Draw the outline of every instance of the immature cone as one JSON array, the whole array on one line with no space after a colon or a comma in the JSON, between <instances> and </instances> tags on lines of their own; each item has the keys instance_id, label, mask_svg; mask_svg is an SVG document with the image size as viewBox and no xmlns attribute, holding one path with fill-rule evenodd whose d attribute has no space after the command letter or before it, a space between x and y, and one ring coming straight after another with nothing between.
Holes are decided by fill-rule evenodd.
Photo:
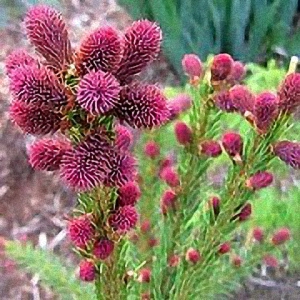
<instances>
[{"instance_id":1,"label":"immature cone","mask_svg":"<svg viewBox=\"0 0 300 300\"><path fill-rule=\"evenodd\" d=\"M125 86L122 90L120 94L120 100L118 104L115 109L115 113L118 118L122 121L127 122L131 127L136 128L148 128L150 129L157 126L160 126L165 123L168 119L170 114L169 110L167 106L167 101L165 97L157 86L153 85L134 84L130 86Z\"/></svg>"},{"instance_id":2,"label":"immature cone","mask_svg":"<svg viewBox=\"0 0 300 300\"><path fill-rule=\"evenodd\" d=\"M252 205L250 203L246 203L241 210L240 213L239 213L232 218L234 219L238 218L238 220L242 222L243 221L245 221L249 219L252 213Z\"/></svg>"},{"instance_id":3,"label":"immature cone","mask_svg":"<svg viewBox=\"0 0 300 300\"><path fill-rule=\"evenodd\" d=\"M90 282L95 280L96 275L96 271L95 266L93 261L85 259L87 260L82 260L79 265L79 278L83 281Z\"/></svg>"},{"instance_id":4,"label":"immature cone","mask_svg":"<svg viewBox=\"0 0 300 300\"><path fill-rule=\"evenodd\" d=\"M176 254L174 254L170 256L168 260L168 263L169 267L177 267L179 264L181 260L180 256Z\"/></svg>"},{"instance_id":5,"label":"immature cone","mask_svg":"<svg viewBox=\"0 0 300 300\"><path fill-rule=\"evenodd\" d=\"M29 162L34 169L40 170L51 171L58 170L60 166L63 155L69 150L71 149L71 143L61 140L47 139L43 139L37 141L29 147Z\"/></svg>"},{"instance_id":6,"label":"immature cone","mask_svg":"<svg viewBox=\"0 0 300 300\"><path fill-rule=\"evenodd\" d=\"M120 187L136 179L137 172L136 167L136 161L134 157L128 152L123 152L119 153L118 151L112 151L106 154L108 154L107 160L105 162L105 176L103 180L103 185L110 187Z\"/></svg>"},{"instance_id":7,"label":"immature cone","mask_svg":"<svg viewBox=\"0 0 300 300\"><path fill-rule=\"evenodd\" d=\"M231 80L233 84L236 83L238 83L245 77L246 71L245 65L239 61L234 61L231 72L229 76L230 78L230 82Z\"/></svg>"},{"instance_id":8,"label":"immature cone","mask_svg":"<svg viewBox=\"0 0 300 300\"><path fill-rule=\"evenodd\" d=\"M45 135L50 133L54 133L59 130L62 116L58 113L54 113L52 109L45 105L41 106L33 104L27 104L23 102L17 101L13 101L9 109L10 120L15 124L25 133L36 135Z\"/></svg>"},{"instance_id":9,"label":"immature cone","mask_svg":"<svg viewBox=\"0 0 300 300\"><path fill-rule=\"evenodd\" d=\"M273 175L269 172L263 171L259 171L248 179L246 182L246 186L251 189L256 190L258 190L267 187L272 184L273 180Z\"/></svg>"},{"instance_id":10,"label":"immature cone","mask_svg":"<svg viewBox=\"0 0 300 300\"><path fill-rule=\"evenodd\" d=\"M173 209L175 208L176 194L171 190L166 190L163 194L161 200L161 209L163 214L166 214L168 210Z\"/></svg>"},{"instance_id":11,"label":"immature cone","mask_svg":"<svg viewBox=\"0 0 300 300\"><path fill-rule=\"evenodd\" d=\"M240 256L236 255L232 258L232 262L233 266L239 268L237 267L241 267L242 263L242 258Z\"/></svg>"},{"instance_id":12,"label":"immature cone","mask_svg":"<svg viewBox=\"0 0 300 300\"><path fill-rule=\"evenodd\" d=\"M39 106L46 105L50 108L56 109L57 111L67 104L68 100L64 87L60 83L58 79L54 73L49 69L43 66L39 67L35 65L26 66L22 65L13 71L10 76L11 79L10 84L10 88L14 96L14 100L16 100L28 104L34 104Z\"/></svg>"},{"instance_id":13,"label":"immature cone","mask_svg":"<svg viewBox=\"0 0 300 300\"><path fill-rule=\"evenodd\" d=\"M200 59L197 55L193 54L185 54L182 60L182 66L184 73L188 76L189 76L192 81L200 77L201 77L202 71L202 63Z\"/></svg>"},{"instance_id":14,"label":"immature cone","mask_svg":"<svg viewBox=\"0 0 300 300\"><path fill-rule=\"evenodd\" d=\"M35 65L37 66L38 64L37 60L36 60L23 49L19 49L10 53L5 60L6 74L10 77L14 70L20 68L18 67Z\"/></svg>"},{"instance_id":15,"label":"immature cone","mask_svg":"<svg viewBox=\"0 0 300 300\"><path fill-rule=\"evenodd\" d=\"M300 143L298 142L293 142L285 140L286 141L281 141L276 143L273 148L274 154L287 164L289 165L295 169L300 169Z\"/></svg>"},{"instance_id":16,"label":"immature cone","mask_svg":"<svg viewBox=\"0 0 300 300\"><path fill-rule=\"evenodd\" d=\"M150 220L147 219L143 221L140 226L140 229L142 233L146 233L150 231L151 227L151 225Z\"/></svg>"},{"instance_id":17,"label":"immature cone","mask_svg":"<svg viewBox=\"0 0 300 300\"><path fill-rule=\"evenodd\" d=\"M215 95L214 94L213 100L216 106L220 109L226 112L234 112L236 109L231 99L230 92L228 91L220 91L220 92Z\"/></svg>"},{"instance_id":18,"label":"immature cone","mask_svg":"<svg viewBox=\"0 0 300 300\"><path fill-rule=\"evenodd\" d=\"M218 216L220 212L220 203L221 201L219 197L215 196L213 196L210 200L210 202L209 203L213 210L215 216Z\"/></svg>"},{"instance_id":19,"label":"immature cone","mask_svg":"<svg viewBox=\"0 0 300 300\"><path fill-rule=\"evenodd\" d=\"M211 77L212 81L221 81L227 79L231 72L233 65L234 62L232 58L229 54L222 53L222 54L215 55L211 66Z\"/></svg>"},{"instance_id":20,"label":"immature cone","mask_svg":"<svg viewBox=\"0 0 300 300\"><path fill-rule=\"evenodd\" d=\"M228 253L231 249L231 246L229 242L224 242L226 243L221 244L218 251L219 254L224 254Z\"/></svg>"},{"instance_id":21,"label":"immature cone","mask_svg":"<svg viewBox=\"0 0 300 300\"><path fill-rule=\"evenodd\" d=\"M85 75L80 81L77 92L77 100L79 105L84 109L93 115L106 114L116 106L119 100L119 95L121 88L118 82L114 76L109 73L106 73L100 70L96 72L91 72Z\"/></svg>"},{"instance_id":22,"label":"immature cone","mask_svg":"<svg viewBox=\"0 0 300 300\"><path fill-rule=\"evenodd\" d=\"M91 217L88 215L82 215L80 216L72 219L68 222L67 231L70 239L74 244L77 247L81 248L85 248L88 243L94 238L95 233L95 229L91 221Z\"/></svg>"},{"instance_id":23,"label":"immature cone","mask_svg":"<svg viewBox=\"0 0 300 300\"><path fill-rule=\"evenodd\" d=\"M144 268L140 270L139 273L138 281L142 283L149 283L151 278L151 270L148 268Z\"/></svg>"},{"instance_id":24,"label":"immature cone","mask_svg":"<svg viewBox=\"0 0 300 300\"><path fill-rule=\"evenodd\" d=\"M150 248L157 247L155 246L159 245L159 240L157 238L153 237L151 237L148 241L148 245Z\"/></svg>"},{"instance_id":25,"label":"immature cone","mask_svg":"<svg viewBox=\"0 0 300 300\"><path fill-rule=\"evenodd\" d=\"M160 50L160 46L162 38L162 34L161 30L157 24L147 20L140 20L135 22L126 30L124 38L124 51L123 56L118 69L115 73L116 77L122 82L128 82L132 76L139 73L156 58Z\"/></svg>"},{"instance_id":26,"label":"immature cone","mask_svg":"<svg viewBox=\"0 0 300 300\"><path fill-rule=\"evenodd\" d=\"M269 255L265 255L263 258L264 263L268 266L270 267L277 268L278 266L278 260L273 255L267 254Z\"/></svg>"},{"instance_id":27,"label":"immature cone","mask_svg":"<svg viewBox=\"0 0 300 300\"><path fill-rule=\"evenodd\" d=\"M111 215L110 216L108 220L109 225L115 230L123 234L127 233L130 230L137 224L138 218L138 214L136 210L133 206L128 205L126 206L121 207Z\"/></svg>"},{"instance_id":28,"label":"immature cone","mask_svg":"<svg viewBox=\"0 0 300 300\"><path fill-rule=\"evenodd\" d=\"M195 264L201 259L201 255L200 255L199 251L193 248L189 248L187 251L185 256L186 260L187 261L192 263Z\"/></svg>"},{"instance_id":29,"label":"immature cone","mask_svg":"<svg viewBox=\"0 0 300 300\"><path fill-rule=\"evenodd\" d=\"M268 92L264 92L260 94L255 98L255 99L253 111L256 126L261 133L266 133L269 129L270 127L276 119L278 115L278 100L277 96L272 93Z\"/></svg>"},{"instance_id":30,"label":"immature cone","mask_svg":"<svg viewBox=\"0 0 300 300\"><path fill-rule=\"evenodd\" d=\"M160 148L158 144L154 141L149 141L145 144L144 148L144 152L145 156L150 157L148 158L154 159L160 155Z\"/></svg>"},{"instance_id":31,"label":"immature cone","mask_svg":"<svg viewBox=\"0 0 300 300\"><path fill-rule=\"evenodd\" d=\"M170 156L165 158L159 162L159 177L162 178L162 175L165 168L173 166L174 162L174 160Z\"/></svg>"},{"instance_id":32,"label":"immature cone","mask_svg":"<svg viewBox=\"0 0 300 300\"><path fill-rule=\"evenodd\" d=\"M68 36L66 25L60 13L51 7L44 5L38 5L29 9L25 18L25 26L27 35L30 41L35 47L38 53L45 57L48 63L59 70L62 69L71 62L72 54L71 45Z\"/></svg>"},{"instance_id":33,"label":"immature cone","mask_svg":"<svg viewBox=\"0 0 300 300\"><path fill-rule=\"evenodd\" d=\"M252 233L254 240L256 240L258 242L262 242L264 239L264 234L263 229L259 227L255 227L253 230L253 233Z\"/></svg>"},{"instance_id":34,"label":"immature cone","mask_svg":"<svg viewBox=\"0 0 300 300\"><path fill-rule=\"evenodd\" d=\"M182 113L191 108L192 104L192 100L190 96L186 94L180 94L168 102L168 106L170 111L170 120L174 120L177 117Z\"/></svg>"},{"instance_id":35,"label":"immature cone","mask_svg":"<svg viewBox=\"0 0 300 300\"><path fill-rule=\"evenodd\" d=\"M281 84L278 91L279 103L279 110L285 113L291 114L292 113L299 107L300 103L300 73L293 73L288 75L287 75L284 80Z\"/></svg>"},{"instance_id":36,"label":"immature cone","mask_svg":"<svg viewBox=\"0 0 300 300\"><path fill-rule=\"evenodd\" d=\"M120 125L117 125L115 128L116 137L115 138L115 146L121 151L128 151L132 145L133 141L133 136L131 132L124 126Z\"/></svg>"},{"instance_id":37,"label":"immature cone","mask_svg":"<svg viewBox=\"0 0 300 300\"><path fill-rule=\"evenodd\" d=\"M121 37L118 32L111 27L105 26L97 29L93 32L88 35L83 39L77 52L75 61L77 69L82 76L92 71L96 72L99 71L110 72L117 69L122 58L123 46L123 41Z\"/></svg>"},{"instance_id":38,"label":"immature cone","mask_svg":"<svg viewBox=\"0 0 300 300\"><path fill-rule=\"evenodd\" d=\"M290 231L288 228L282 228L278 230L273 234L272 241L273 245L279 245L283 244L290 239L291 236Z\"/></svg>"},{"instance_id":39,"label":"immature cone","mask_svg":"<svg viewBox=\"0 0 300 300\"><path fill-rule=\"evenodd\" d=\"M119 197L118 196L117 204L120 206L132 205L132 206L136 204L141 195L141 192L139 187L137 183L135 182L128 182L128 183L118 189L118 193Z\"/></svg>"},{"instance_id":40,"label":"immature cone","mask_svg":"<svg viewBox=\"0 0 300 300\"><path fill-rule=\"evenodd\" d=\"M67 185L78 191L87 191L97 186L104 181L105 178L110 174L107 163L113 160L112 156L108 154L111 152L111 147L106 139L106 137L99 133L97 133L89 136L83 141L76 145L73 149L66 152L62 159L60 169L60 176ZM119 174L117 171L113 175Z\"/></svg>"},{"instance_id":41,"label":"immature cone","mask_svg":"<svg viewBox=\"0 0 300 300\"><path fill-rule=\"evenodd\" d=\"M228 132L224 134L222 138L222 144L225 150L228 154L229 156L233 157L234 160L241 160L241 157L243 149L243 142L242 138L238 133L232 132Z\"/></svg>"},{"instance_id":42,"label":"immature cone","mask_svg":"<svg viewBox=\"0 0 300 300\"><path fill-rule=\"evenodd\" d=\"M236 85L231 88L229 92L230 94L230 98L235 109L243 115L248 111L248 112L252 112L253 110L254 105L255 97L248 88L242 85Z\"/></svg>"},{"instance_id":43,"label":"immature cone","mask_svg":"<svg viewBox=\"0 0 300 300\"><path fill-rule=\"evenodd\" d=\"M101 238L101 239L95 242L93 249L93 255L97 258L103 260L107 259L110 256L114 249L114 243L111 241L105 238Z\"/></svg>"},{"instance_id":44,"label":"immature cone","mask_svg":"<svg viewBox=\"0 0 300 300\"><path fill-rule=\"evenodd\" d=\"M180 185L180 181L178 173L171 167L165 167L161 174L161 178L171 187L176 187Z\"/></svg>"},{"instance_id":45,"label":"immature cone","mask_svg":"<svg viewBox=\"0 0 300 300\"><path fill-rule=\"evenodd\" d=\"M206 156L211 157L217 157L222 154L222 149L220 145L217 141L209 140L208 140L201 142L199 145L199 149L200 153Z\"/></svg>"},{"instance_id":46,"label":"immature cone","mask_svg":"<svg viewBox=\"0 0 300 300\"><path fill-rule=\"evenodd\" d=\"M192 131L190 127L185 123L181 121L178 121L175 125L174 129L176 138L179 144L183 145L187 145L191 143L192 139Z\"/></svg>"}]
</instances>

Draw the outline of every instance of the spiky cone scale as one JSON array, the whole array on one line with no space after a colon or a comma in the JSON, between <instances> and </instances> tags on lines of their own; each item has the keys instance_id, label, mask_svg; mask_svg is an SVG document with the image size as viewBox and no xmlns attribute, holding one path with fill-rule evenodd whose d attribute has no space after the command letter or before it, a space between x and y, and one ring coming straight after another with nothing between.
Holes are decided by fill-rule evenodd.
<instances>
[{"instance_id":1,"label":"spiky cone scale","mask_svg":"<svg viewBox=\"0 0 300 300\"><path fill-rule=\"evenodd\" d=\"M300 73L292 73L288 75L287 75L279 87L278 91L277 92L279 100L278 107L279 105L279 111L283 112L284 113L290 114L296 111L296 110L300 105Z\"/></svg>"},{"instance_id":2,"label":"spiky cone scale","mask_svg":"<svg viewBox=\"0 0 300 300\"><path fill-rule=\"evenodd\" d=\"M33 65L37 66L38 65L38 61L29 54L26 50L22 49L18 49L13 51L6 57L5 62L6 74L10 77L14 70L17 69L22 66L29 66Z\"/></svg>"},{"instance_id":3,"label":"spiky cone scale","mask_svg":"<svg viewBox=\"0 0 300 300\"><path fill-rule=\"evenodd\" d=\"M64 87L60 83L58 79L54 73L49 69L44 66L39 67L35 65L25 66L27 65L23 65L15 69L11 74L10 79L10 89L13 94L15 100L28 104L45 105L54 109L58 111L67 104L68 100Z\"/></svg>"},{"instance_id":4,"label":"spiky cone scale","mask_svg":"<svg viewBox=\"0 0 300 300\"><path fill-rule=\"evenodd\" d=\"M167 102L166 98L157 86L153 85L135 84L129 86L125 86L121 91L120 96L120 100L114 111L116 116L122 121L127 122L131 127L136 128L145 128L150 129L162 125L168 121L170 114L169 110L167 106Z\"/></svg>"},{"instance_id":5,"label":"spiky cone scale","mask_svg":"<svg viewBox=\"0 0 300 300\"><path fill-rule=\"evenodd\" d=\"M295 169L300 169L300 143L298 142L293 142L285 140L281 141L274 144L273 149L274 154L288 165Z\"/></svg>"},{"instance_id":6,"label":"spiky cone scale","mask_svg":"<svg viewBox=\"0 0 300 300\"><path fill-rule=\"evenodd\" d=\"M72 146L70 143L64 140L55 139L51 139L47 138L48 139L42 139L37 141L30 146L28 151L29 153L29 162L32 167L37 170L52 171L59 169L62 158L66 151L70 150Z\"/></svg>"},{"instance_id":7,"label":"spiky cone scale","mask_svg":"<svg viewBox=\"0 0 300 300\"><path fill-rule=\"evenodd\" d=\"M78 73L82 76L92 71L96 72L98 71L111 72L117 69L122 58L123 52L124 43L121 35L113 28L108 26L104 26L97 29L88 35L82 40L78 50L76 53L75 63Z\"/></svg>"},{"instance_id":8,"label":"spiky cone scale","mask_svg":"<svg viewBox=\"0 0 300 300\"><path fill-rule=\"evenodd\" d=\"M267 133L271 126L275 121L278 115L278 99L276 95L272 93L268 92L264 92L258 95L257 95L254 102L253 113L256 127L259 133L263 134Z\"/></svg>"},{"instance_id":9,"label":"spiky cone scale","mask_svg":"<svg viewBox=\"0 0 300 300\"><path fill-rule=\"evenodd\" d=\"M34 104L27 104L23 102L17 101L13 101L9 108L9 114L10 118L14 124L18 126L24 133L35 135L45 135L50 133L54 133L60 129L61 120L62 116L58 113L53 112L51 108L46 105L39 106Z\"/></svg>"},{"instance_id":10,"label":"spiky cone scale","mask_svg":"<svg viewBox=\"0 0 300 300\"><path fill-rule=\"evenodd\" d=\"M60 13L53 8L45 5L37 5L30 8L26 15L24 23L25 25L27 37L34 46L37 52L43 56L51 66L58 70L64 69L72 60L72 52L67 30L66 25Z\"/></svg>"},{"instance_id":11,"label":"spiky cone scale","mask_svg":"<svg viewBox=\"0 0 300 300\"><path fill-rule=\"evenodd\" d=\"M81 78L77 91L77 101L80 106L94 116L107 114L110 111L116 106L119 101L119 95L121 88L116 78L111 74L100 70L96 72L92 71Z\"/></svg>"},{"instance_id":12,"label":"spiky cone scale","mask_svg":"<svg viewBox=\"0 0 300 300\"><path fill-rule=\"evenodd\" d=\"M117 78L122 82L126 82L127 83L131 80L132 76L138 74L157 57L160 51L160 46L162 39L162 32L157 24L148 20L140 20L135 22L125 31L124 40L124 50L122 58L118 69L114 73Z\"/></svg>"}]
</instances>

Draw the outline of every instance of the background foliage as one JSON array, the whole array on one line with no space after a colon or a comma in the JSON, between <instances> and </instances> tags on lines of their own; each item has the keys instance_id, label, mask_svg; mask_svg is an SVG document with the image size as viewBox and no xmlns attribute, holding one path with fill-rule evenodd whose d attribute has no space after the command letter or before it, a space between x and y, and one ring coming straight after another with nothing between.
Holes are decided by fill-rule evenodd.
<instances>
[{"instance_id":1,"label":"background foliage","mask_svg":"<svg viewBox=\"0 0 300 300\"><path fill-rule=\"evenodd\" d=\"M181 74L180 64L182 56L186 53L197 53L204 61L209 54L225 52L231 54L234 58L245 62L254 61L264 61L275 53L283 54L285 56L295 55L299 53L300 43L300 32L293 29L293 22L297 9L298 0L150 0L119 0L120 4L124 6L135 19L143 18L149 18L158 22L165 33L165 52L175 69Z\"/></svg>"}]
</instances>

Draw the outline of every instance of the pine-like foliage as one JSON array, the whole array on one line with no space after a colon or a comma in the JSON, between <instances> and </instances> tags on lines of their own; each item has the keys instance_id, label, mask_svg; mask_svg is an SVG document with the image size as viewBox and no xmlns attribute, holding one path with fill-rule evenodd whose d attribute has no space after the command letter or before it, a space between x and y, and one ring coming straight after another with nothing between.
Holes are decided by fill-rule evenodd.
<instances>
[{"instance_id":1,"label":"pine-like foliage","mask_svg":"<svg viewBox=\"0 0 300 300\"><path fill-rule=\"evenodd\" d=\"M16 261L20 268L22 268L32 274L38 274L41 280L41 284L50 288L59 295L62 300L74 299L78 300L82 299L91 300L95 299L93 288L92 286L82 284L75 276L74 268L66 265L62 262L61 258L49 251L38 248L34 248L32 244L22 244L24 243L10 241L5 244L5 251L10 258Z\"/></svg>"}]
</instances>

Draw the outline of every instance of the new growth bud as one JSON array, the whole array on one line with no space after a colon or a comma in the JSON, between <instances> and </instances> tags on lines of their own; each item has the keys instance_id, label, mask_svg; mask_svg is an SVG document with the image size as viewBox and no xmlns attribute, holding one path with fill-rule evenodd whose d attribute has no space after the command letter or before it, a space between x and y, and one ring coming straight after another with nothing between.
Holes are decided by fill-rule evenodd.
<instances>
[{"instance_id":1,"label":"new growth bud","mask_svg":"<svg viewBox=\"0 0 300 300\"><path fill-rule=\"evenodd\" d=\"M179 144L184 145L184 146L190 144L192 140L192 131L190 127L185 123L181 121L178 121L175 125L174 129L176 138Z\"/></svg>"},{"instance_id":2,"label":"new growth bud","mask_svg":"<svg viewBox=\"0 0 300 300\"><path fill-rule=\"evenodd\" d=\"M193 248L189 248L186 253L186 257L185 255L186 261L193 263L191 264L196 264L201 259L201 255L200 255L199 251Z\"/></svg>"},{"instance_id":3,"label":"new growth bud","mask_svg":"<svg viewBox=\"0 0 300 300\"><path fill-rule=\"evenodd\" d=\"M202 63L200 59L197 55L193 54L185 54L182 60L182 66L183 70L188 77L189 75L191 82L192 82L196 81L202 74Z\"/></svg>"}]
</instances>

